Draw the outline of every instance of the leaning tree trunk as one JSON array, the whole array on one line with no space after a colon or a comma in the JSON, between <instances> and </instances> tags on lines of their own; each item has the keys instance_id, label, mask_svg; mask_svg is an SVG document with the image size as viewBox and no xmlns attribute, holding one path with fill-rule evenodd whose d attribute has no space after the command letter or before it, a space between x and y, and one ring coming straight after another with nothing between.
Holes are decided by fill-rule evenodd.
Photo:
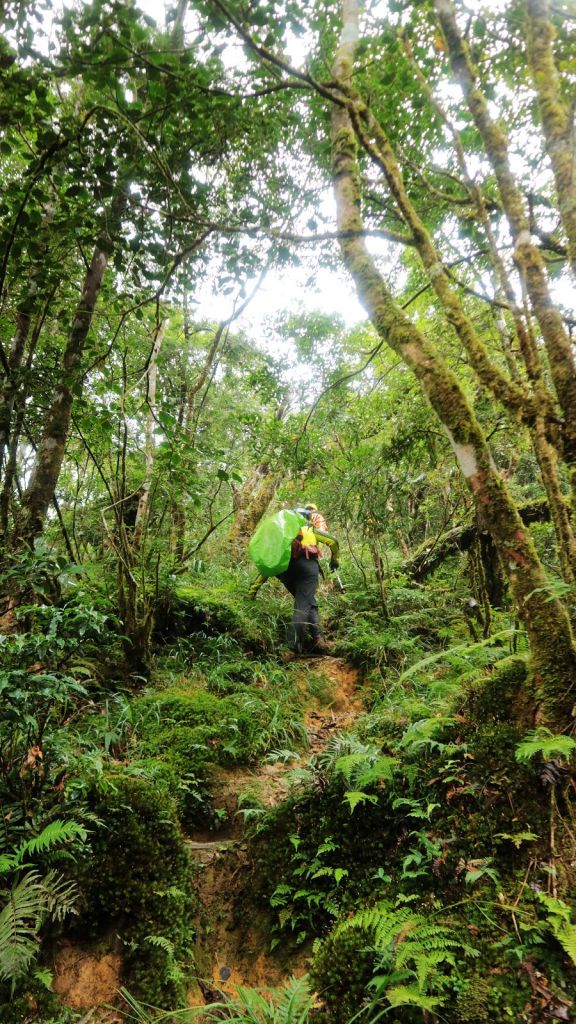
<instances>
[{"instance_id":1,"label":"leaning tree trunk","mask_svg":"<svg viewBox=\"0 0 576 1024\"><path fill-rule=\"evenodd\" d=\"M332 115L332 164L338 223L344 261L354 280L359 296L379 334L413 371L442 424L475 501L478 515L493 538L507 573L514 602L525 625L530 643L536 696L542 718L563 728L572 721L576 672L576 651L569 619L565 609L558 600L550 600L546 577L531 539L521 520L507 487L496 469L484 435L457 378L445 364L434 346L415 326L396 303L364 242L360 209L359 169L353 120L355 100L349 99L355 51L358 39L358 0L342 0L343 29L332 70L333 81L339 89Z\"/></svg>"},{"instance_id":2,"label":"leaning tree trunk","mask_svg":"<svg viewBox=\"0 0 576 1024\"><path fill-rule=\"evenodd\" d=\"M278 473L271 472L269 464L264 460L254 470L240 488L235 491L234 498L234 521L225 545L232 557L237 558L245 557L249 541L258 524L267 511L279 485L281 478Z\"/></svg>"},{"instance_id":3,"label":"leaning tree trunk","mask_svg":"<svg viewBox=\"0 0 576 1024\"><path fill-rule=\"evenodd\" d=\"M14 527L13 546L17 548L27 544L31 545L36 537L42 532L47 511L54 494L63 460L70 424L74 390L81 377L81 362L85 341L89 331L95 306L108 262L108 254L97 245L85 278L81 298L76 310L63 358L61 379L56 386L52 401L47 413L43 434L36 455L30 480L22 498L21 507Z\"/></svg>"}]
</instances>

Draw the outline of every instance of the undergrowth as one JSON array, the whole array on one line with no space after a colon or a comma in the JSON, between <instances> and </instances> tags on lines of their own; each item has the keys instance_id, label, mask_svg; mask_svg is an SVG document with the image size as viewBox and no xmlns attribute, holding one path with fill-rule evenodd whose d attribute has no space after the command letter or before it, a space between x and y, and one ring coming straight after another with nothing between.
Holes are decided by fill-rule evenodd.
<instances>
[{"instance_id":1,"label":"undergrowth","mask_svg":"<svg viewBox=\"0 0 576 1024\"><path fill-rule=\"evenodd\" d=\"M365 710L351 732L334 736L321 753L287 772L289 796L272 810L246 796L240 809L246 819L251 869L237 899L236 915L267 904L271 956L312 945L310 989L299 982L296 1021L323 1024L372 1023L391 1013L398 1022L442 1019L450 1024L573 1019L574 947L574 740L536 728L528 682L524 641L505 612L494 615L490 637L473 639L458 603L443 584L423 590L400 580L390 590L387 616L375 610L371 595L351 586L344 595L327 589L323 598L336 651L360 667ZM307 747L302 711L311 701L330 707L334 685L320 669L311 668L302 687L297 666L284 665L277 656L290 606L272 584L256 604L245 600L246 575L214 568L200 579L171 585L157 629L157 652L147 686L126 685L103 662L102 651L117 651L112 621L99 602L67 605L65 593L53 606L21 608L27 627L4 644L1 784L4 826L0 861L7 900L21 922L15 946L0 915L0 958L4 980L4 1020L26 1021L31 998L43 1024L50 1020L50 971L44 953L61 933L89 938L121 952L132 1020L177 1019L194 966L196 906L195 877L184 843L186 830L218 827L223 817L212 796L219 771L271 760L289 762ZM229 1009L241 1021L284 1024L282 996L247 991Z\"/></svg>"}]
</instances>

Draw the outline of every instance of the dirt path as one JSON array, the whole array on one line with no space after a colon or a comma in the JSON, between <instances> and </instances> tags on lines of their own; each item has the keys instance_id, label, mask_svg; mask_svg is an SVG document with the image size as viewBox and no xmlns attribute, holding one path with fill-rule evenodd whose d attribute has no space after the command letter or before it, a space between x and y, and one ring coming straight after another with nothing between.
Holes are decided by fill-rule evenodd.
<instances>
[{"instance_id":1,"label":"dirt path","mask_svg":"<svg viewBox=\"0 0 576 1024\"><path fill-rule=\"evenodd\" d=\"M322 658L302 662L300 682L303 693L308 693L305 674L323 675L328 682L329 699L324 706L308 696L305 723L309 748L297 761L264 764L251 771L244 769L222 772L215 788L215 805L226 808L229 825L217 834L195 833L188 838L188 847L198 866L198 895L200 907L200 926L197 941L198 972L204 979L190 994L190 1006L202 1006L220 994L232 994L238 984L256 987L278 986L292 974L297 976L306 972L307 952L290 961L288 970L266 951L265 908L259 913L256 909L252 920L236 920L234 906L235 898L249 864L247 847L243 840L244 822L239 809L239 799L246 790L265 808L274 807L286 797L289 789L287 773L295 767L305 765L311 757L321 752L338 732L351 726L363 709L357 692L358 672L342 659Z\"/></svg>"},{"instance_id":2,"label":"dirt path","mask_svg":"<svg viewBox=\"0 0 576 1024\"><path fill-rule=\"evenodd\" d=\"M298 759L288 762L264 763L253 769L221 770L214 786L214 804L227 810L227 824L217 832L194 833L188 836L186 842L196 866L199 910L196 952L198 975L202 980L189 993L189 1005L199 1007L234 992L237 985L268 987L281 985L292 974L298 976L306 972L308 951L304 951L285 966L267 953L266 908L255 908L251 920L238 920L235 899L250 866L248 846L244 836L244 817L239 811L242 794L249 790L265 809L280 803L288 794L287 772L308 762L311 757L321 752L338 732L351 726L363 709L357 691L359 673L341 658L317 658L302 662L298 680L306 705L304 720L309 747ZM54 977L53 990L59 994L64 1005L86 1012L80 1024L120 1024L125 1016L104 1006L115 1003L120 984L122 963L120 955L102 950L100 944L65 942L59 946L53 961ZM324 702L310 696L309 674L326 679Z\"/></svg>"}]
</instances>

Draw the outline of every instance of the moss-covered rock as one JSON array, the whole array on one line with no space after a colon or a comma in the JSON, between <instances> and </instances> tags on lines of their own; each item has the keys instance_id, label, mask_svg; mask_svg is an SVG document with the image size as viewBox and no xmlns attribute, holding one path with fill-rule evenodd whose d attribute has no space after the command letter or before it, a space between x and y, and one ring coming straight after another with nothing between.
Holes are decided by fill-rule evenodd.
<instances>
[{"instance_id":1,"label":"moss-covered rock","mask_svg":"<svg viewBox=\"0 0 576 1024\"><path fill-rule=\"evenodd\" d=\"M245 690L221 697L203 690L179 687L144 696L135 702L134 710L137 729L146 744L155 743L159 732L167 736L169 731L180 728L203 729L205 751L207 759L224 766L249 761L268 748L269 741L282 742L282 730L298 733L297 710L271 697L267 699L255 688L249 693ZM193 756L197 759L201 756L199 751Z\"/></svg>"},{"instance_id":2,"label":"moss-covered rock","mask_svg":"<svg viewBox=\"0 0 576 1024\"><path fill-rule=\"evenodd\" d=\"M521 1014L529 1000L530 992L527 979L518 976L518 971L504 970L498 965L492 964L482 970L477 970L468 976L456 981L457 995L453 1011L448 1018L456 1024L506 1024L513 1020L522 1020Z\"/></svg>"},{"instance_id":3,"label":"moss-covered rock","mask_svg":"<svg viewBox=\"0 0 576 1024\"><path fill-rule=\"evenodd\" d=\"M246 649L261 653L268 649L275 635L269 634L259 615L254 613L254 603L246 601L246 593L239 590L233 579L228 580L212 581L210 585L201 582L180 580L175 581L174 586L165 593L156 615L156 628L160 636L173 638L197 632L212 636L224 635L236 638Z\"/></svg>"},{"instance_id":4,"label":"moss-covered rock","mask_svg":"<svg viewBox=\"0 0 576 1024\"><path fill-rule=\"evenodd\" d=\"M214 756L219 744L218 730L214 727L178 725L179 726L161 728L141 745L145 760L139 762L149 776L158 780L160 785L167 783L169 793L175 798L180 820L192 829L210 824L211 777L213 772Z\"/></svg>"}]
</instances>

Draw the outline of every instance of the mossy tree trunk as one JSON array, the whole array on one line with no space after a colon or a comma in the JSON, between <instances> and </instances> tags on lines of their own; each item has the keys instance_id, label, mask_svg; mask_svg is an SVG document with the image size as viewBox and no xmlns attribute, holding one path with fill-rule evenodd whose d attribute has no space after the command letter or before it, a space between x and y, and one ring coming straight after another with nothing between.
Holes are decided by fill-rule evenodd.
<instances>
[{"instance_id":1,"label":"mossy tree trunk","mask_svg":"<svg viewBox=\"0 0 576 1024\"><path fill-rule=\"evenodd\" d=\"M483 141L484 149L497 181L502 207L505 213L513 240L515 263L522 278L547 351L551 374L563 418L562 441L562 455L570 472L573 502L576 507L576 364L571 342L560 313L552 301L542 254L532 240L529 214L522 194L511 168L506 135L491 115L488 102L480 87L477 71L472 61L468 45L459 28L452 0L432 0L445 41L453 70L465 97L475 125Z\"/></svg>"},{"instance_id":2,"label":"mossy tree trunk","mask_svg":"<svg viewBox=\"0 0 576 1024\"><path fill-rule=\"evenodd\" d=\"M22 497L21 506L14 528L12 543L15 548L33 544L34 539L42 532L47 511L54 495L63 460L70 425L74 393L81 383L81 362L85 343L109 258L107 252L97 244L85 277L82 294L75 313L62 361L62 376L56 387L46 417L43 434L36 455L29 483Z\"/></svg>"},{"instance_id":3,"label":"mossy tree trunk","mask_svg":"<svg viewBox=\"0 0 576 1024\"><path fill-rule=\"evenodd\" d=\"M490 257L501 292L510 309L512 325L509 332L505 322L498 324L502 340L502 353L508 364L508 372L493 358L466 310L445 266L440 252L409 194L395 150L383 126L379 123L370 106L350 82L340 84L356 136L362 147L383 174L399 215L410 230L410 238L448 322L454 330L481 385L499 401L506 414L526 425L539 464L552 515L559 560L565 581L571 585L576 578L576 538L572 522L570 503L563 494L558 466L558 456L562 449L561 443L554 447L560 436L555 398L549 389L532 326L518 309L514 288L499 252L481 191L469 173L464 149L458 134L435 98L406 41L405 48L422 88L438 115L448 127L468 195L460 198L443 197L457 205L464 202L476 209L487 239ZM525 376L512 372L510 350L517 343L525 369Z\"/></svg>"},{"instance_id":4,"label":"mossy tree trunk","mask_svg":"<svg viewBox=\"0 0 576 1024\"><path fill-rule=\"evenodd\" d=\"M555 178L558 208L568 244L568 257L572 271L576 276L576 163L574 151L574 132L572 124L572 113L562 94L561 85L553 51L554 30L550 18L550 6L547 0L527 0L528 28L528 49L530 69L534 86L538 99L547 151Z\"/></svg>"},{"instance_id":5,"label":"mossy tree trunk","mask_svg":"<svg viewBox=\"0 0 576 1024\"><path fill-rule=\"evenodd\" d=\"M445 364L435 347L400 309L365 245L360 197L360 180L354 119L358 115L351 89L354 58L358 38L358 0L342 0L343 29L332 68L332 77L341 99L335 103L332 115L332 168L341 248L345 264L354 280L358 294L379 334L413 371L445 430L475 502L479 520L490 532L505 568L515 604L526 628L530 643L536 696L542 718L559 727L566 727L571 721L575 697L576 651L568 614L560 601L551 598L546 577L529 534L522 522L505 482L498 473L480 425L468 403L458 379Z\"/></svg>"},{"instance_id":6,"label":"mossy tree trunk","mask_svg":"<svg viewBox=\"0 0 576 1024\"><path fill-rule=\"evenodd\" d=\"M234 521L226 545L232 558L239 558L245 556L248 543L259 522L266 513L275 494L281 479L278 473L272 472L269 463L264 459L244 482L242 486L235 491L234 498Z\"/></svg>"}]
</instances>

